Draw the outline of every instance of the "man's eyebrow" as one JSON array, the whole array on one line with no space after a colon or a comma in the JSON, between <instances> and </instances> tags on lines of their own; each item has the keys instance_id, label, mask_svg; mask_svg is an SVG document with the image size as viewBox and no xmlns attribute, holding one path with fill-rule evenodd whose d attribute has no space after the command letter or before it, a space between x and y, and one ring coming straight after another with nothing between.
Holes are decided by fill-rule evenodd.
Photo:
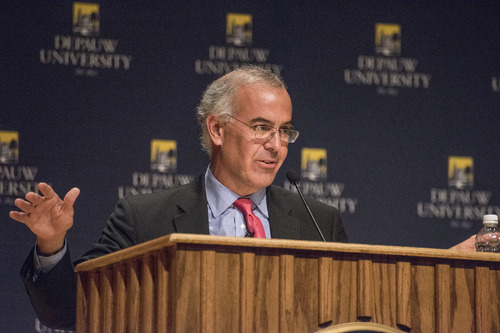
<instances>
[{"instance_id":1,"label":"man's eyebrow","mask_svg":"<svg viewBox=\"0 0 500 333\"><path fill-rule=\"evenodd\" d=\"M250 123L256 123L260 122L267 123L271 125L273 125L273 123L269 120L261 117L257 117L250 120ZM292 120L290 120L282 124L280 124L280 127L286 125L291 125L293 124Z\"/></svg>"}]
</instances>

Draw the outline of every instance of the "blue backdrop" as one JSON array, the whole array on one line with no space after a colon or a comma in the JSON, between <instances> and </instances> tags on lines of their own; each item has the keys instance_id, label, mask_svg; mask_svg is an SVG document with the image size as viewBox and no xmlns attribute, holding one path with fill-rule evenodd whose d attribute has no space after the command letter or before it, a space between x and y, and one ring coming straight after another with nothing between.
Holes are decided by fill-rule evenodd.
<instances>
[{"instance_id":1,"label":"blue backdrop","mask_svg":"<svg viewBox=\"0 0 500 333\"><path fill-rule=\"evenodd\" d=\"M45 1L3 3L1 14L0 91L0 252L2 263L0 274L0 332L29 332L40 330L17 272L35 239L26 227L7 218L15 199L36 188L37 182L48 181L61 196L75 185L82 191L76 203L75 225L68 236L71 251L76 257L98 238L101 228L120 196L153 191L187 182L205 170L208 160L200 147L194 110L206 85L232 68L252 63L280 73L287 83L294 107L294 123L301 133L274 183L289 188L284 175L289 168L300 171L305 194L339 207L351 242L360 243L446 248L463 240L479 230L483 213L500 213L500 108L500 2L463 0L429 1L301 1L117 1L102 0L93 2Z\"/></svg>"}]
</instances>

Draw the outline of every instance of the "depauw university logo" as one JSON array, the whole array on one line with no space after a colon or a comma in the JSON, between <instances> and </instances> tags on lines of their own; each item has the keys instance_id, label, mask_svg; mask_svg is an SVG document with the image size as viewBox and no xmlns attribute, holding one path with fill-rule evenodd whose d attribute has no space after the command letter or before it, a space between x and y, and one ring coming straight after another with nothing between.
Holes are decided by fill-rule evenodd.
<instances>
[{"instance_id":1,"label":"depauw university logo","mask_svg":"<svg viewBox=\"0 0 500 333\"><path fill-rule=\"evenodd\" d=\"M237 46L252 46L252 15L248 14L232 13L227 13L226 18L226 43Z\"/></svg>"},{"instance_id":2,"label":"depauw university logo","mask_svg":"<svg viewBox=\"0 0 500 333\"><path fill-rule=\"evenodd\" d=\"M493 202L492 204L493 195L491 191L479 189L473 189L474 183L474 162L472 157L464 156L448 156L448 188L431 187L429 201L421 201L417 203L417 213L420 218L429 218L436 219L436 222L446 222L452 228L470 229L480 223L484 215L489 214L495 214L500 215L500 207Z\"/></svg>"},{"instance_id":3,"label":"depauw university logo","mask_svg":"<svg viewBox=\"0 0 500 333\"><path fill-rule=\"evenodd\" d=\"M321 181L326 180L327 176L327 153L326 149L320 148L302 148L301 153L301 177L308 179L312 181Z\"/></svg>"},{"instance_id":4,"label":"depauw university logo","mask_svg":"<svg viewBox=\"0 0 500 333\"><path fill-rule=\"evenodd\" d=\"M99 4L75 2L73 5L73 33L78 34L84 36L98 36L100 31Z\"/></svg>"},{"instance_id":5,"label":"depauw university logo","mask_svg":"<svg viewBox=\"0 0 500 333\"><path fill-rule=\"evenodd\" d=\"M0 131L0 163L5 164L17 164L19 160L19 135L17 131Z\"/></svg>"},{"instance_id":6,"label":"depauw university logo","mask_svg":"<svg viewBox=\"0 0 500 333\"><path fill-rule=\"evenodd\" d=\"M387 56L395 56L401 54L401 28L399 24L376 23L375 30L375 52Z\"/></svg>"},{"instance_id":7,"label":"depauw university logo","mask_svg":"<svg viewBox=\"0 0 500 333\"><path fill-rule=\"evenodd\" d=\"M172 140L159 140L155 139L151 141L151 169L161 172L176 172L177 168L177 152L176 141Z\"/></svg>"},{"instance_id":8,"label":"depauw university logo","mask_svg":"<svg viewBox=\"0 0 500 333\"><path fill-rule=\"evenodd\" d=\"M458 189L472 188L474 184L473 161L472 157L453 156L449 156L448 163L448 184L450 187L454 187Z\"/></svg>"}]
</instances>

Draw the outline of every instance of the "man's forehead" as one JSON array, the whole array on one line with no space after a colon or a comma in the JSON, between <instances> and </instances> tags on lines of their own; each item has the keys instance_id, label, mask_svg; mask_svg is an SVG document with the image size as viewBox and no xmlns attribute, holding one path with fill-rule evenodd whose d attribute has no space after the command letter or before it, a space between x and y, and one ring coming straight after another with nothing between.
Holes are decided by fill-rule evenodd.
<instances>
[{"instance_id":1,"label":"man's forehead","mask_svg":"<svg viewBox=\"0 0 500 333\"><path fill-rule=\"evenodd\" d=\"M250 123L267 123L272 124L276 123L273 120L263 117L258 116L251 119L250 118ZM292 120L290 116L290 119L287 119L279 123L281 124L278 125L285 125L292 124Z\"/></svg>"},{"instance_id":2,"label":"man's forehead","mask_svg":"<svg viewBox=\"0 0 500 333\"><path fill-rule=\"evenodd\" d=\"M251 83L245 84L240 86L236 88L236 94L235 94L237 98L243 96L257 96L261 95L263 96L271 94L275 94L278 92L289 97L288 92L284 87L277 87L262 83Z\"/></svg>"},{"instance_id":3,"label":"man's forehead","mask_svg":"<svg viewBox=\"0 0 500 333\"><path fill-rule=\"evenodd\" d=\"M285 88L277 87L272 87L260 84L253 84L251 85L247 85L241 88L236 92L235 101L238 109L243 108L248 105L249 102L261 105L269 104L279 102L284 103L280 106L289 109L290 113L292 106L290 96Z\"/></svg>"}]
</instances>

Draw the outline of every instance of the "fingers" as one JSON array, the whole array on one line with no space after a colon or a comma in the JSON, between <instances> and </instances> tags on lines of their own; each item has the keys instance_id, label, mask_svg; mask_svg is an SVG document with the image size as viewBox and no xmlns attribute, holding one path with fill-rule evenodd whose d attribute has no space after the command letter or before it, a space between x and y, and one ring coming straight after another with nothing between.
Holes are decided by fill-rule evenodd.
<instances>
[{"instance_id":1,"label":"fingers","mask_svg":"<svg viewBox=\"0 0 500 333\"><path fill-rule=\"evenodd\" d=\"M14 202L15 206L19 208L21 210L26 213L30 213L35 209L35 205L29 201L27 201L20 199L16 199Z\"/></svg>"},{"instance_id":2,"label":"fingers","mask_svg":"<svg viewBox=\"0 0 500 333\"><path fill-rule=\"evenodd\" d=\"M35 211L36 205L29 201L24 200L19 198L14 201L15 206L19 208L22 211L13 211L9 212L9 216L13 219L24 224L29 225L30 221L31 213ZM32 195L26 197L30 197L34 202L38 202L40 198L33 196L35 195L39 197L36 193L31 193ZM43 198L40 199L43 201Z\"/></svg>"},{"instance_id":3,"label":"fingers","mask_svg":"<svg viewBox=\"0 0 500 333\"><path fill-rule=\"evenodd\" d=\"M33 206L36 206L42 203L43 201L53 199L51 198L57 197L57 195L54 191L48 184L44 183L39 183L38 187L43 196L37 193L31 192L27 193L25 197L26 200L30 202ZM18 207L22 209L22 208L18 206Z\"/></svg>"},{"instance_id":4,"label":"fingers","mask_svg":"<svg viewBox=\"0 0 500 333\"><path fill-rule=\"evenodd\" d=\"M50 186L45 183L40 183L38 187L44 196L42 196L38 193L30 192L25 195L25 200L20 199L16 199L14 203L16 207L20 209L24 212L28 213L32 212L37 205L39 205L45 201L57 196L57 195Z\"/></svg>"},{"instance_id":5,"label":"fingers","mask_svg":"<svg viewBox=\"0 0 500 333\"><path fill-rule=\"evenodd\" d=\"M15 220L24 224L25 224L28 222L29 216L27 213L15 211L10 211L9 213L9 217Z\"/></svg>"},{"instance_id":6,"label":"fingers","mask_svg":"<svg viewBox=\"0 0 500 333\"><path fill-rule=\"evenodd\" d=\"M80 193L80 191L77 187L73 188L65 195L63 203L63 210L65 210L72 209L75 202Z\"/></svg>"},{"instance_id":7,"label":"fingers","mask_svg":"<svg viewBox=\"0 0 500 333\"><path fill-rule=\"evenodd\" d=\"M62 207L60 206L63 210L71 209L67 212L72 214L71 210L77 197L79 196L80 191L77 187L72 189L66 194L64 202L60 199L55 191L47 183L39 183L38 188L42 195L32 192L27 193L24 200L20 198L16 199L14 203L16 207L20 209L22 212L12 211L8 214L12 219L26 224L30 222L30 214L34 213L38 214L43 211L51 208L62 203Z\"/></svg>"},{"instance_id":8,"label":"fingers","mask_svg":"<svg viewBox=\"0 0 500 333\"><path fill-rule=\"evenodd\" d=\"M34 206L41 204L45 199L44 197L38 194L33 192L30 192L25 195L25 197L26 201L30 203Z\"/></svg>"},{"instance_id":9,"label":"fingers","mask_svg":"<svg viewBox=\"0 0 500 333\"><path fill-rule=\"evenodd\" d=\"M55 191L47 184L42 182L38 184L38 188L43 195L48 200L52 199L53 197L57 197L57 195Z\"/></svg>"},{"instance_id":10,"label":"fingers","mask_svg":"<svg viewBox=\"0 0 500 333\"><path fill-rule=\"evenodd\" d=\"M29 219L29 215L34 209L35 208L32 203L29 202L19 198L14 201L14 205L19 208L22 212L15 211L11 211L9 212L9 216L13 219L17 221L25 224L27 223Z\"/></svg>"}]
</instances>

